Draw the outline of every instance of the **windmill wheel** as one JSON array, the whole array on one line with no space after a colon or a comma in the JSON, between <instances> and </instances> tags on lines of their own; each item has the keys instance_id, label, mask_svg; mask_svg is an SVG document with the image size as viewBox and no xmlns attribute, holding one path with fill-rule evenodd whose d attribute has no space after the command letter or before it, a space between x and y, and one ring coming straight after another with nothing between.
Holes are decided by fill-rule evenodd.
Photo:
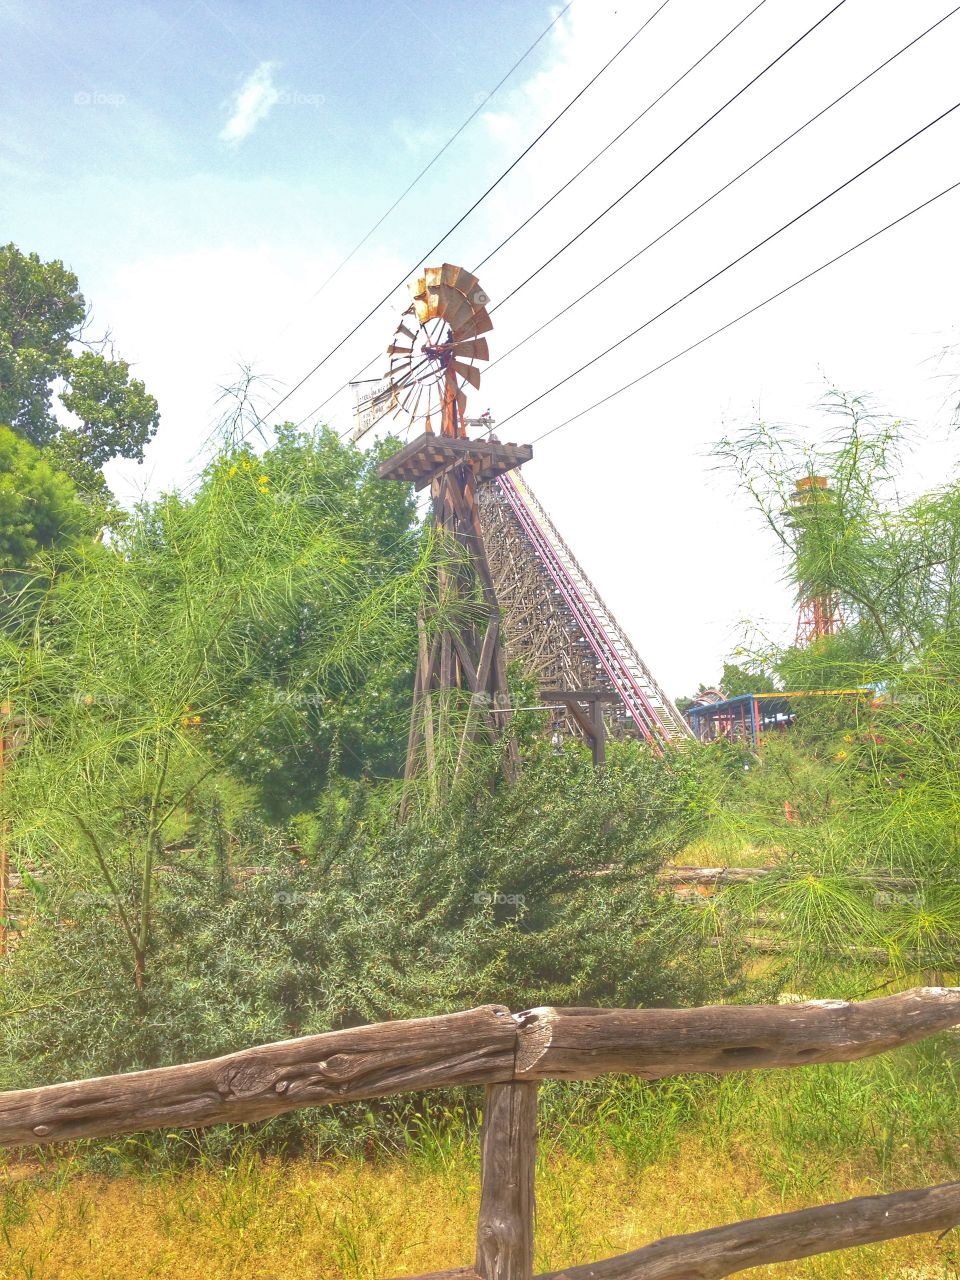
<instances>
[{"instance_id":1,"label":"windmill wheel","mask_svg":"<svg viewBox=\"0 0 960 1280\"><path fill-rule=\"evenodd\" d=\"M482 335L493 328L486 310L487 297L481 290L476 277L461 268L448 264L427 270L408 285L414 299L404 314L387 351L391 364L385 376L393 417L406 416L410 426L421 423L425 432L439 429L446 435L464 435L465 384L479 390L480 372L476 362L490 359L486 340Z\"/></svg>"}]
</instances>

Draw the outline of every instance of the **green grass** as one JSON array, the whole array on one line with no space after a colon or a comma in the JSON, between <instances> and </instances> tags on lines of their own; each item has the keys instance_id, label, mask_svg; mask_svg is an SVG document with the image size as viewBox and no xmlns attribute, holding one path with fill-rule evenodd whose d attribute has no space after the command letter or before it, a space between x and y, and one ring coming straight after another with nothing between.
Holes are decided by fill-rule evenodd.
<instances>
[{"instance_id":1,"label":"green grass","mask_svg":"<svg viewBox=\"0 0 960 1280\"><path fill-rule=\"evenodd\" d=\"M478 1148L474 1090L431 1095L420 1113L404 1112L404 1126L391 1125L371 1111L351 1113L361 1140L341 1132L340 1155L329 1145L332 1129L324 1127L311 1156L284 1160L264 1150L270 1127L208 1148L194 1138L158 1135L84 1145L28 1163L8 1159L0 1192L0 1280L120 1280L131 1275L196 1280L228 1276L358 1280L436 1270L470 1261L478 1198ZM685 1077L648 1084L629 1078L541 1086L537 1268L550 1269L611 1256L665 1235L850 1197L960 1178L960 1038L946 1033L922 1045L862 1062L711 1078ZM947 1280L960 1276L960 1232L940 1240L927 1236L756 1271L757 1277ZM336 1113L326 1108L309 1114L318 1124Z\"/></svg>"}]
</instances>

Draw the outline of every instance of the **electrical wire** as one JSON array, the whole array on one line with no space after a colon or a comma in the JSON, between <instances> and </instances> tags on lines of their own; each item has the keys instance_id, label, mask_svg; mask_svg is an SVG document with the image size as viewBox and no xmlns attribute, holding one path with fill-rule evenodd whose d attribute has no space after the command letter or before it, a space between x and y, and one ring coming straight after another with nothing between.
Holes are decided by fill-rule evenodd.
<instances>
[{"instance_id":1,"label":"electrical wire","mask_svg":"<svg viewBox=\"0 0 960 1280\"><path fill-rule=\"evenodd\" d=\"M746 92L825 22L845 4L847 0L837 0L834 5L755 75L699 125L629 187L588 224L579 230L575 236L553 254L532 273L516 287L509 290L503 302L490 309L489 314L493 314L508 301L515 297L519 292L546 268L550 265L587 232L591 229L671 158L677 153ZM300 426L309 418L320 412L329 402L362 373L369 369L378 357L374 357L351 379L336 390L296 425ZM486 257L478 266L477 270L486 262L505 244L512 238L512 235ZM756 9L750 11L737 25L741 25ZM341 434L343 439L349 433L349 430ZM731 35L736 27L726 34ZM712 47L718 47L722 40ZM549 201L540 208L545 208ZM596 158L604 153L601 151Z\"/></svg>"},{"instance_id":2,"label":"electrical wire","mask_svg":"<svg viewBox=\"0 0 960 1280\"><path fill-rule=\"evenodd\" d=\"M604 277L486 366L484 372L488 372L608 282L725 192L841 102L941 25L960 11L960 4L950 11L886 59L736 175Z\"/></svg>"},{"instance_id":3,"label":"electrical wire","mask_svg":"<svg viewBox=\"0 0 960 1280\"><path fill-rule=\"evenodd\" d=\"M298 390L374 315L429 257L440 245L444 243L552 129L576 103L641 34L659 13L669 4L671 0L662 0L657 8L574 96L460 217L389 290L344 337L339 340L310 370L273 405L264 412L264 417L272 414ZM263 423L262 416L248 431Z\"/></svg>"},{"instance_id":4,"label":"electrical wire","mask_svg":"<svg viewBox=\"0 0 960 1280\"><path fill-rule=\"evenodd\" d=\"M310 297L315 300L395 210L498 92L569 10L574 0L569 0L552 20L513 64L492 90L485 95L473 111L435 154L390 206Z\"/></svg>"},{"instance_id":5,"label":"electrical wire","mask_svg":"<svg viewBox=\"0 0 960 1280\"><path fill-rule=\"evenodd\" d=\"M960 106L958 102L924 125L768 235L611 345L499 422L501 427L518 416L595 364L736 266L834 197L958 110Z\"/></svg>"},{"instance_id":6,"label":"electrical wire","mask_svg":"<svg viewBox=\"0 0 960 1280\"><path fill-rule=\"evenodd\" d=\"M689 76L692 72L756 13L768 0L760 0L757 4L736 23L664 90L655 98L580 169L559 188L524 221L518 226L473 268L473 274L478 274L480 270L518 234L523 230L609 150Z\"/></svg>"},{"instance_id":7,"label":"electrical wire","mask_svg":"<svg viewBox=\"0 0 960 1280\"><path fill-rule=\"evenodd\" d=\"M477 274L510 240L527 226L642 119L690 74L759 10L768 0L760 1L664 90L643 109L638 115L542 204L539 208L517 227L473 268L473 274ZM355 382L380 359L378 354L297 423L298 427L325 408L328 403ZM340 436L344 439L349 429Z\"/></svg>"},{"instance_id":8,"label":"electrical wire","mask_svg":"<svg viewBox=\"0 0 960 1280\"><path fill-rule=\"evenodd\" d=\"M519 292L596 225L642 184L745 93L750 88L843 6L848 0L837 0L833 7L744 85L601 212L539 266L515 288L511 289L502 302L489 310L491 315L516 297Z\"/></svg>"},{"instance_id":9,"label":"electrical wire","mask_svg":"<svg viewBox=\"0 0 960 1280\"><path fill-rule=\"evenodd\" d=\"M536 444L600 407L759 311L764 307L816 276L950 193L960 189L960 179L830 259L683 349L597 401L534 438L531 443Z\"/></svg>"}]
</instances>

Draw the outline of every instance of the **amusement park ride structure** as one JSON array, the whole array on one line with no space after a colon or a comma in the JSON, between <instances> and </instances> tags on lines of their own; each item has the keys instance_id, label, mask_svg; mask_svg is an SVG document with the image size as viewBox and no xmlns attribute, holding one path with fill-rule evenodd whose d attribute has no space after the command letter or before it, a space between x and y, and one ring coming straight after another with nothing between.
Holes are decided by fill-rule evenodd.
<instances>
[{"instance_id":1,"label":"amusement park ride structure","mask_svg":"<svg viewBox=\"0 0 960 1280\"><path fill-rule=\"evenodd\" d=\"M508 659L518 659L527 673L538 678L543 705L553 707L558 720L588 740L599 763L607 731L643 737L659 750L673 738L690 736L690 728L650 673L549 518L514 469L533 456L531 446L503 443L492 436L492 418L467 419L465 386L480 388L479 362L490 358L485 334L493 328L477 278L462 268L446 264L427 269L409 285L412 297L387 351L391 363L381 383L357 399L355 440L384 419L406 418L408 428L422 423L422 431L380 467L381 476L430 489L433 524L441 547L452 551L438 563L436 606L419 619L419 652L405 774L407 783L422 768L435 778L440 742L449 742L452 708L466 695L467 711L458 730L454 767L459 769L470 741L480 735L504 743L503 768L509 778L519 759L510 731L511 710L506 668ZM482 426L483 438L468 438L469 426Z\"/></svg>"},{"instance_id":2,"label":"amusement park ride structure","mask_svg":"<svg viewBox=\"0 0 960 1280\"><path fill-rule=\"evenodd\" d=\"M795 643L797 647L804 647L824 637L836 634L842 625L840 606L836 593L822 587L808 584L801 591ZM796 533L798 544L810 539L814 533L818 522L833 509L834 491L830 488L826 477L812 474L800 478L796 483L790 506L790 522Z\"/></svg>"}]
</instances>

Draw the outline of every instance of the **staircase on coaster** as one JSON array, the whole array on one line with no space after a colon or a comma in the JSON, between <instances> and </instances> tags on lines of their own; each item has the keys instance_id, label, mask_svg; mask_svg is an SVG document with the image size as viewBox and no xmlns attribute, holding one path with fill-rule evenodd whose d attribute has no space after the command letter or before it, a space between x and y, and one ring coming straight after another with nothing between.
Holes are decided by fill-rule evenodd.
<instances>
[{"instance_id":1,"label":"staircase on coaster","mask_svg":"<svg viewBox=\"0 0 960 1280\"><path fill-rule=\"evenodd\" d=\"M692 736L687 722L660 687L542 507L516 470L478 486L478 507L496 592L504 616L504 630L508 655L537 677L543 690L599 689L606 694L609 727L616 735L638 735L657 745Z\"/></svg>"}]
</instances>

